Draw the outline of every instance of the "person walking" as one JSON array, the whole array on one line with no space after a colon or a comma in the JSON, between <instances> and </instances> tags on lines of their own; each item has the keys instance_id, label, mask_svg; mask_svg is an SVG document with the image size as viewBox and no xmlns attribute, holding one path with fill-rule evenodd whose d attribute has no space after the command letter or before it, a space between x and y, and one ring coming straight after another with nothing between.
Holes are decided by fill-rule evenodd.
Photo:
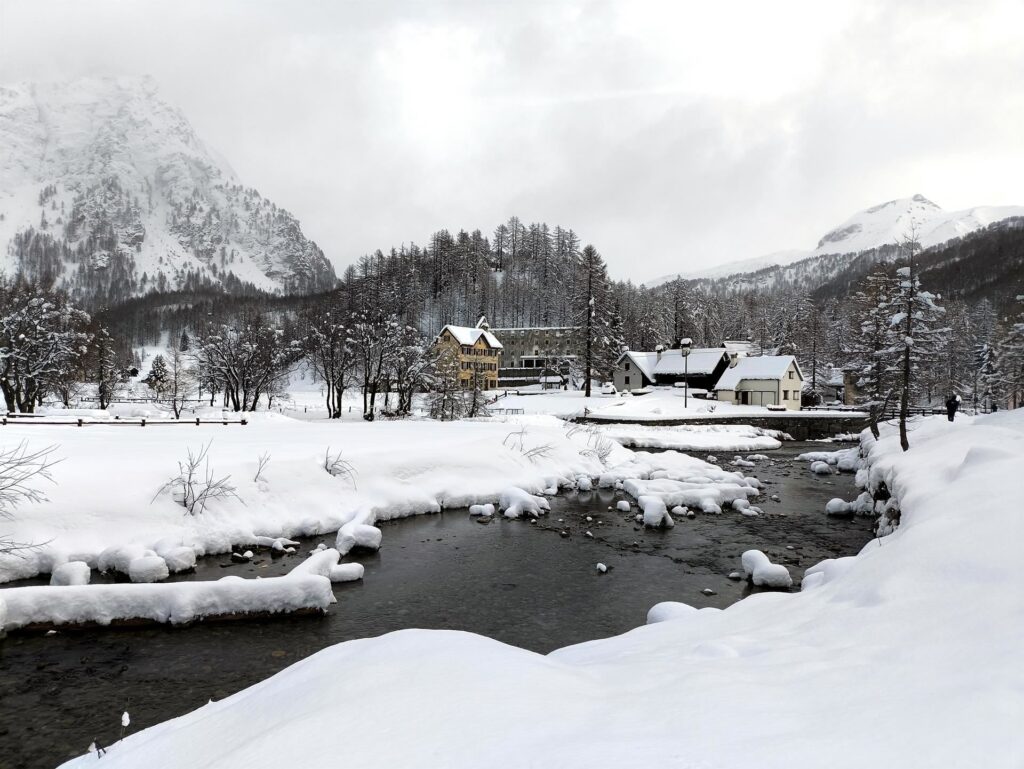
<instances>
[{"instance_id":1,"label":"person walking","mask_svg":"<svg viewBox=\"0 0 1024 769\"><path fill-rule=\"evenodd\" d=\"M959 395L951 395L945 404L947 412L948 421L953 422L954 420L955 414L959 407L961 399Z\"/></svg>"}]
</instances>

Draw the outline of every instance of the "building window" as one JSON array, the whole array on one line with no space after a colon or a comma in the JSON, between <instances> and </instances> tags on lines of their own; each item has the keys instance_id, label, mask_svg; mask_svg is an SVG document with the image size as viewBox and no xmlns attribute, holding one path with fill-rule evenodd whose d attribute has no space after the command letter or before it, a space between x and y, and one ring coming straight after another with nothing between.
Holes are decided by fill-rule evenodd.
<instances>
[{"instance_id":1,"label":"building window","mask_svg":"<svg viewBox=\"0 0 1024 769\"><path fill-rule=\"evenodd\" d=\"M624 378L624 382L626 386L630 385L630 377L631 376L627 375Z\"/></svg>"},{"instance_id":2,"label":"building window","mask_svg":"<svg viewBox=\"0 0 1024 769\"><path fill-rule=\"evenodd\" d=\"M788 400L789 398L789 391L787 390L783 390L783 400Z\"/></svg>"},{"instance_id":3,"label":"building window","mask_svg":"<svg viewBox=\"0 0 1024 769\"><path fill-rule=\"evenodd\" d=\"M789 371L788 373L788 377L789 379L793 379L795 376L794 372L793 371Z\"/></svg>"},{"instance_id":4,"label":"building window","mask_svg":"<svg viewBox=\"0 0 1024 769\"><path fill-rule=\"evenodd\" d=\"M627 371L631 370L631 366L630 362L627 361L625 365L625 370Z\"/></svg>"}]
</instances>

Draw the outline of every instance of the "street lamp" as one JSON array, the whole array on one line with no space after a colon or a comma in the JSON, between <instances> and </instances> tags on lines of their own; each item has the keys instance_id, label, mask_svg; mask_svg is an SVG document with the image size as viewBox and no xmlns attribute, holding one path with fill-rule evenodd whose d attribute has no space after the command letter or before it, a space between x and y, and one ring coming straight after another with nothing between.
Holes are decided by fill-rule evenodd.
<instances>
[{"instance_id":1,"label":"street lamp","mask_svg":"<svg viewBox=\"0 0 1024 769\"><path fill-rule=\"evenodd\" d=\"M680 341L680 352L684 359L684 408L688 408L688 391L689 387L688 374L688 357L692 348L692 338L682 338Z\"/></svg>"}]
</instances>

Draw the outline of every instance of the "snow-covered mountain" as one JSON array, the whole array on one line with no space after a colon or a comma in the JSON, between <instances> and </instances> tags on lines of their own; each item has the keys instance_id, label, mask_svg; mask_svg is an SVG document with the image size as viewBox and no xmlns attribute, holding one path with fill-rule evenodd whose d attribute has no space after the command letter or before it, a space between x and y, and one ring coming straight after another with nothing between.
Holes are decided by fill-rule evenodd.
<instances>
[{"instance_id":1,"label":"snow-covered mountain","mask_svg":"<svg viewBox=\"0 0 1024 769\"><path fill-rule=\"evenodd\" d=\"M930 248L1008 218L1024 216L1024 206L989 207L985 206L958 211L948 212L918 193L912 197L889 201L859 212L824 235L809 256L861 252L887 245L893 245L908 234L912 224L916 224L921 248Z\"/></svg>"},{"instance_id":2,"label":"snow-covered mountain","mask_svg":"<svg viewBox=\"0 0 1024 769\"><path fill-rule=\"evenodd\" d=\"M708 279L722 278L739 273L748 273L775 266L788 264L806 257L811 253L805 250L785 250L762 256L728 263L704 269L698 270L679 272L666 275L647 281L645 285L651 287L663 284L681 278L685 280Z\"/></svg>"},{"instance_id":3,"label":"snow-covered mountain","mask_svg":"<svg viewBox=\"0 0 1024 769\"><path fill-rule=\"evenodd\" d=\"M791 272L830 272L842 267L856 254L894 246L910 232L911 224L916 225L919 243L925 249L937 246L1007 219L1024 216L1024 206L978 207L950 213L918 193L911 197L888 201L859 212L824 234L814 249L785 251L761 257L730 263L698 272L677 274L684 279L715 280L731 276ZM678 276L674 274L649 281L646 285L656 286L674 279ZM751 282L743 278L736 278L742 283Z\"/></svg>"},{"instance_id":4,"label":"snow-covered mountain","mask_svg":"<svg viewBox=\"0 0 1024 769\"><path fill-rule=\"evenodd\" d=\"M0 271L56 280L77 295L95 302L115 302L154 290L192 290L209 286L237 292L251 286L278 293L311 292L334 286L336 279L333 267L316 244L305 237L297 220L253 189L242 185L226 162L203 144L183 114L160 97L155 81L148 78L85 78L63 83L28 83L0 88Z\"/></svg>"}]
</instances>

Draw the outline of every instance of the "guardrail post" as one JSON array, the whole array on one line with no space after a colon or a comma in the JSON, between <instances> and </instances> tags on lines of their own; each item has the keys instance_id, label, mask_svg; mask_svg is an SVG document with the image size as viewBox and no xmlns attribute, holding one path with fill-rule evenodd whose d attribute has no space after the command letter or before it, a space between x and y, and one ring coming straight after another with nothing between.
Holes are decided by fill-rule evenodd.
<instances>
[{"instance_id":1,"label":"guardrail post","mask_svg":"<svg viewBox=\"0 0 1024 769\"><path fill-rule=\"evenodd\" d=\"M200 426L200 418L196 416L195 421L196 426Z\"/></svg>"},{"instance_id":2,"label":"guardrail post","mask_svg":"<svg viewBox=\"0 0 1024 769\"><path fill-rule=\"evenodd\" d=\"M78 418L77 421L77 426L81 427L83 426L83 422L82 418Z\"/></svg>"},{"instance_id":3,"label":"guardrail post","mask_svg":"<svg viewBox=\"0 0 1024 769\"><path fill-rule=\"evenodd\" d=\"M146 426L146 420L143 416L143 418L141 418L141 426L144 427Z\"/></svg>"},{"instance_id":4,"label":"guardrail post","mask_svg":"<svg viewBox=\"0 0 1024 769\"><path fill-rule=\"evenodd\" d=\"M240 421L240 424L243 426L247 425L248 423L246 419L244 418L243 417Z\"/></svg>"}]
</instances>

